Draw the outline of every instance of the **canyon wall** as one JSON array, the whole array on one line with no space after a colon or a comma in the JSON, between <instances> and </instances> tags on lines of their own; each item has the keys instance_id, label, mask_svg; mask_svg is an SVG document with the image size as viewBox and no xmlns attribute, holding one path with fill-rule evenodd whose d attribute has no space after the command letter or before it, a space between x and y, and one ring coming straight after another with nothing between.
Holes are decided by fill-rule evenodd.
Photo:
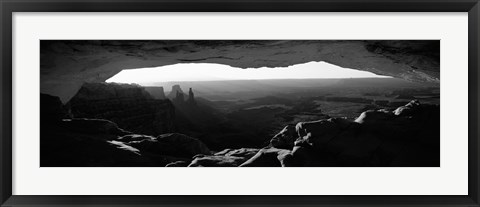
<instances>
[{"instance_id":1,"label":"canyon wall","mask_svg":"<svg viewBox=\"0 0 480 207\"><path fill-rule=\"evenodd\" d=\"M86 83L80 89L76 95L69 101L67 105L70 109L72 114L75 118L96 118L109 120L114 122L124 129L136 133L140 133L155 136L164 133L172 132L174 128L175 110L173 104L168 100L162 100L154 99L144 88L137 85L120 84L112 83Z\"/></svg>"}]
</instances>

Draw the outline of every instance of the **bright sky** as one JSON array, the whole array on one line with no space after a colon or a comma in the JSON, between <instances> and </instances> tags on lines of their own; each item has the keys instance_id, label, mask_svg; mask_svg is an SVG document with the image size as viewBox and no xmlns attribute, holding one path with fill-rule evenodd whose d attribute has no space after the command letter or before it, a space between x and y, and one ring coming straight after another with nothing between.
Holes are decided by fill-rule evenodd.
<instances>
[{"instance_id":1,"label":"bright sky","mask_svg":"<svg viewBox=\"0 0 480 207\"><path fill-rule=\"evenodd\" d=\"M152 68L145 68L124 70L107 80L106 82L131 83L139 83L137 84L156 82L199 81L230 80L247 80L270 79L318 79L341 78L390 78L387 76L380 76L373 73L351 69L344 68L324 62L309 62L307 63L294 65L287 67L269 68L265 67L244 69L236 68L227 65L207 63L182 63Z\"/></svg>"}]
</instances>

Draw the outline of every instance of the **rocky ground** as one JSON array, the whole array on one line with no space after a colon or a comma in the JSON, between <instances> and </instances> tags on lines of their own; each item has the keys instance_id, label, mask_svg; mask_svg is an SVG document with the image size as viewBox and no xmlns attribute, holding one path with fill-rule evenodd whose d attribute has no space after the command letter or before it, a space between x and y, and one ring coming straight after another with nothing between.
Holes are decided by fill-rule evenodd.
<instances>
[{"instance_id":1,"label":"rocky ground","mask_svg":"<svg viewBox=\"0 0 480 207\"><path fill-rule=\"evenodd\" d=\"M270 144L261 149L251 148L226 149L216 152L212 151L201 140L179 133L167 133L156 136L135 133L120 127L114 122L102 119L86 118L72 118L58 97L41 94L41 167L56 166L101 166L105 167L116 166L134 166L201 167L299 167L322 166L440 166L440 110L438 105L424 105L415 100L392 111L384 109L376 110L368 110L362 113L353 121L340 118L331 118L288 125L270 140Z\"/></svg>"}]
</instances>

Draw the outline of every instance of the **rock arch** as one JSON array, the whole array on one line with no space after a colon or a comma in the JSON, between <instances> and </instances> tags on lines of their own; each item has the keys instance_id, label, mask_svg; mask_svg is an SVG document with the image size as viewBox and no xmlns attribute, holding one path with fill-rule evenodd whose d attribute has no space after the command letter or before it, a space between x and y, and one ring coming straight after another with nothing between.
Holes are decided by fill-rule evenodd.
<instances>
[{"instance_id":1,"label":"rock arch","mask_svg":"<svg viewBox=\"0 0 480 207\"><path fill-rule=\"evenodd\" d=\"M380 75L386 75L411 81L422 82L439 83L440 73L440 40L411 40L407 41L397 40L370 40L366 41L354 40L299 40L285 41L279 40L267 41L261 40L181 41L169 41L155 40L151 41L137 40L115 40L95 41L41 40L41 63L40 68L41 92L60 97L63 102L68 101L76 92L84 82L102 82L113 76L122 70L129 69L161 66L179 63L219 63L241 68L281 67L313 61L323 61L343 67L367 71Z\"/></svg>"}]
</instances>

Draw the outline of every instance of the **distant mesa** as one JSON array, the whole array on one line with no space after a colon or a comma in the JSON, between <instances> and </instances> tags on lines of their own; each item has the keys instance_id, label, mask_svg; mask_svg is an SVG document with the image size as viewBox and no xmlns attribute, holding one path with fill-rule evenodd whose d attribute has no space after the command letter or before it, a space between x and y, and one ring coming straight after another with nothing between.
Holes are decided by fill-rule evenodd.
<instances>
[{"instance_id":1,"label":"distant mesa","mask_svg":"<svg viewBox=\"0 0 480 207\"><path fill-rule=\"evenodd\" d=\"M166 99L166 97L164 92L164 88L162 87L144 87L147 92L155 99L159 99L160 100Z\"/></svg>"},{"instance_id":2,"label":"distant mesa","mask_svg":"<svg viewBox=\"0 0 480 207\"><path fill-rule=\"evenodd\" d=\"M189 88L188 96L186 100L185 97L186 96L187 96L183 91L180 86L181 85L173 85L172 88L171 92L169 93L168 98L172 100L173 103L178 104L183 104L192 105L192 106L196 105L195 96L193 92L192 88Z\"/></svg>"},{"instance_id":3,"label":"distant mesa","mask_svg":"<svg viewBox=\"0 0 480 207\"><path fill-rule=\"evenodd\" d=\"M168 100L157 100L143 87L133 84L101 83L85 83L73 98L66 104L70 107L73 118L105 119L116 123L120 127L131 132L155 136L159 134L172 132L174 128L175 109L172 103Z\"/></svg>"}]
</instances>

